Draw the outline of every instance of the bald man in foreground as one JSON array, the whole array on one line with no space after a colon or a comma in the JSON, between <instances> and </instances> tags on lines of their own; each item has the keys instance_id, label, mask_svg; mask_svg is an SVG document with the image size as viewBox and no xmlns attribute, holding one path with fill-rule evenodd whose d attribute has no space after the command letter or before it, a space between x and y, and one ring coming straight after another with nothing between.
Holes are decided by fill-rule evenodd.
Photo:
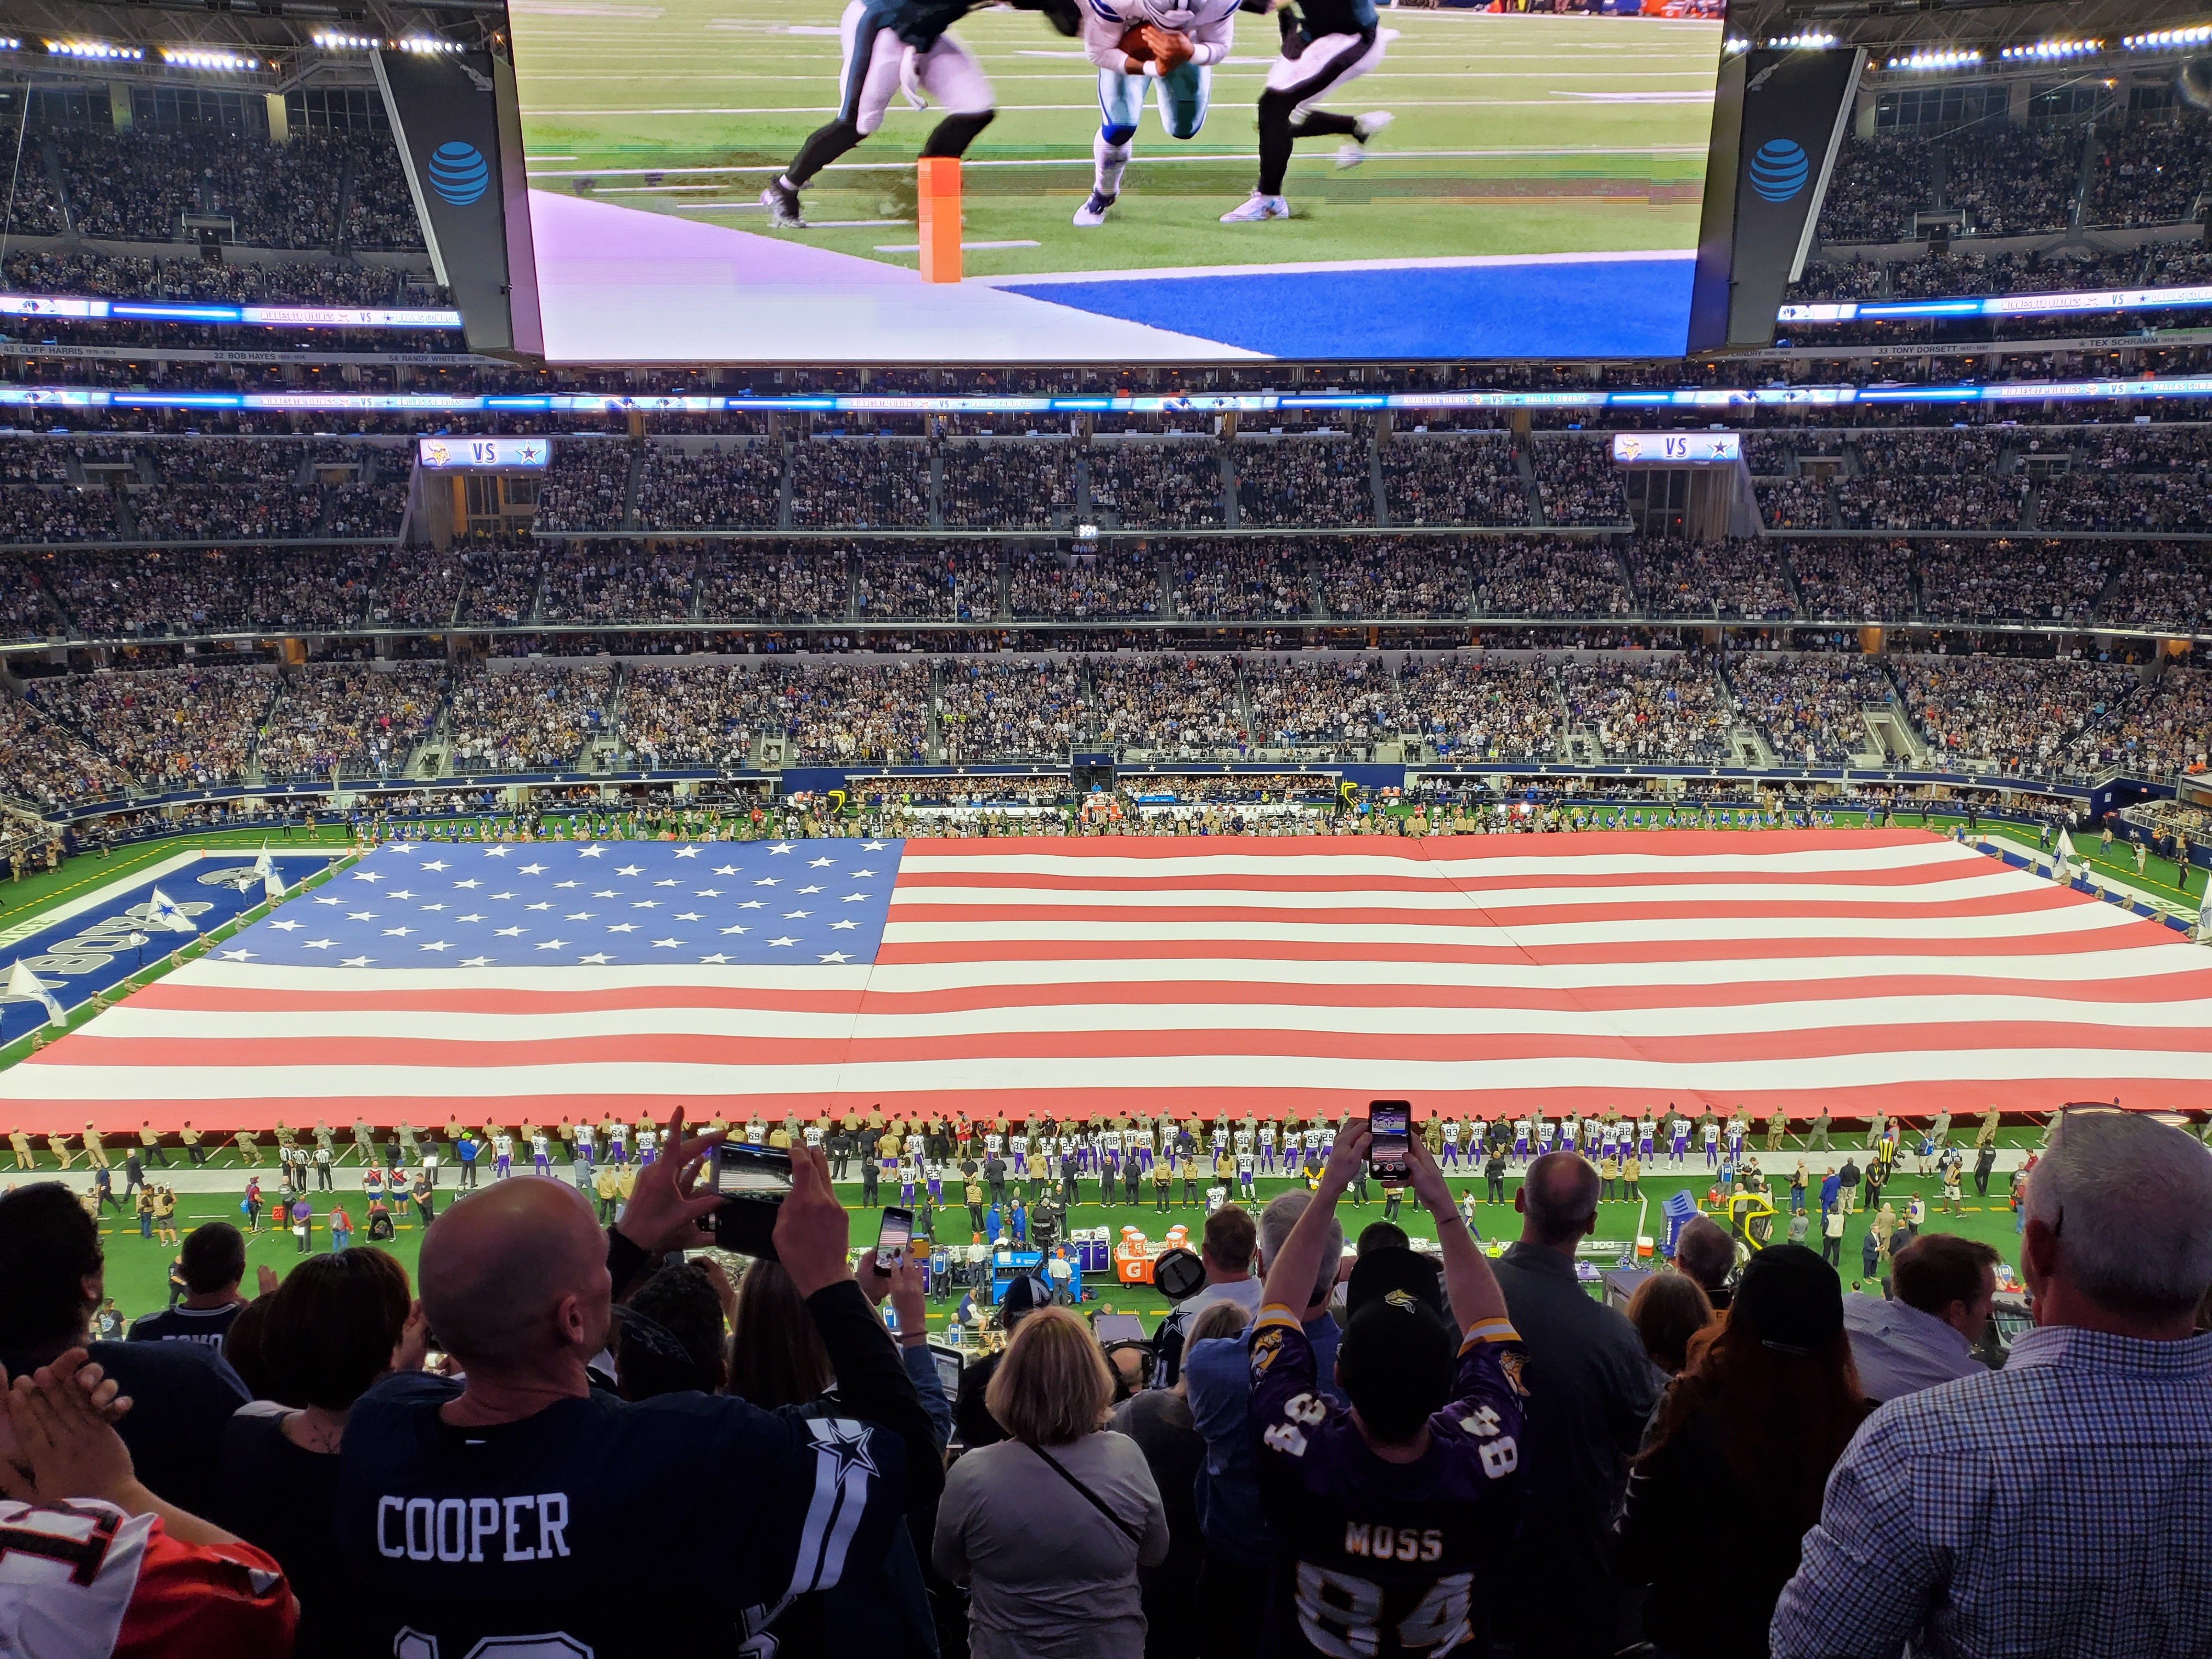
<instances>
[{"instance_id":1,"label":"bald man in foreground","mask_svg":"<svg viewBox=\"0 0 2212 1659\"><path fill-rule=\"evenodd\" d=\"M458 1200L427 1232L418 1271L422 1307L440 1345L465 1368L462 1381L411 1372L382 1381L355 1407L344 1440L337 1527L347 1572L368 1592L358 1599L370 1651L461 1655L503 1642L607 1655L728 1651L769 1626L796 1651L821 1650L820 1597L793 1601L878 1568L902 1514L932 1507L944 1480L930 1425L895 1348L847 1267L847 1222L818 1151L793 1147L793 1185L774 1227L776 1253L804 1297L837 1378L842 1417L807 1419L724 1396L681 1393L630 1405L591 1388L586 1364L606 1346L614 1297L642 1279L664 1252L707 1242L698 1225L722 1200L692 1190L712 1136L685 1140L680 1111L669 1127L670 1154L643 1170L621 1224L602 1234L586 1200L565 1182L519 1176Z\"/></svg>"}]
</instances>

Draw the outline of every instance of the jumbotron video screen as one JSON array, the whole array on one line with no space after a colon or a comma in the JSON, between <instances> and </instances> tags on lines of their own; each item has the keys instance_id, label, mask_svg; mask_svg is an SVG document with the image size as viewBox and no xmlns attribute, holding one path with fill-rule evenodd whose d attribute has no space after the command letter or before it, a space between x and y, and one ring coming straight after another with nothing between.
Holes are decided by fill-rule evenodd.
<instances>
[{"instance_id":1,"label":"jumbotron video screen","mask_svg":"<svg viewBox=\"0 0 2212 1659\"><path fill-rule=\"evenodd\" d=\"M1372 5L1371 0L1036 0L970 7L952 0L509 0L544 352L550 362L1221 362L1239 360L1680 356L1685 349L1723 29L1717 3L1666 0L1666 15L1549 15ZM917 198L945 172L916 163L956 157L957 250L945 272L947 209L939 204L935 273L923 263Z\"/></svg>"}]
</instances>

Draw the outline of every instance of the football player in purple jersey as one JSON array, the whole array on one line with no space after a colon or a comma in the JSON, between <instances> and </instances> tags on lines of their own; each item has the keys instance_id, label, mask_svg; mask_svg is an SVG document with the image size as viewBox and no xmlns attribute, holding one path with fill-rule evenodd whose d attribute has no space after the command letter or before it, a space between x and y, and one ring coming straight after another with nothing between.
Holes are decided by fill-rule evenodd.
<instances>
[{"instance_id":1,"label":"football player in purple jersey","mask_svg":"<svg viewBox=\"0 0 2212 1659\"><path fill-rule=\"evenodd\" d=\"M1309 1206L1270 1266L1251 1348L1250 1420L1261 1494L1278 1537L1260 1650L1320 1659L1430 1659L1482 1650L1486 1619L1475 1600L1476 1574L1498 1559L1521 1520L1523 1348L1507 1316L1505 1300L1425 1146L1411 1137L1407 1152L1414 1194L1436 1218L1443 1273L1411 1250L1383 1249L1364 1255L1347 1292L1349 1315L1328 1394L1298 1316L1337 1264L1322 1262L1326 1227L1345 1188L1366 1169L1369 1123L1354 1117L1338 1133Z\"/></svg>"}]
</instances>

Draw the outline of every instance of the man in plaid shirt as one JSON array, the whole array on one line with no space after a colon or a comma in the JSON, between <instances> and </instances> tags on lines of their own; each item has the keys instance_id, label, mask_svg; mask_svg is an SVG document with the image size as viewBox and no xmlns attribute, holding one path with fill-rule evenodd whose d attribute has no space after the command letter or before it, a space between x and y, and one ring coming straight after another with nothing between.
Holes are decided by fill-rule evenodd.
<instances>
[{"instance_id":1,"label":"man in plaid shirt","mask_svg":"<svg viewBox=\"0 0 2212 1659\"><path fill-rule=\"evenodd\" d=\"M2049 1655L2074 1659L2170 1659L2212 1653L2212 1334L2193 1335L2195 1310L2212 1281L2212 1152L2145 1115L2075 1112L2029 1180L2021 1255L2038 1328L2015 1342L2004 1370L1963 1378L1894 1401L1867 1421L1830 1477L1821 1521L1805 1538L1801 1568L1782 1594L1770 1632L1774 1659L1890 1658L1911 1646L1915 1656Z\"/></svg>"}]
</instances>

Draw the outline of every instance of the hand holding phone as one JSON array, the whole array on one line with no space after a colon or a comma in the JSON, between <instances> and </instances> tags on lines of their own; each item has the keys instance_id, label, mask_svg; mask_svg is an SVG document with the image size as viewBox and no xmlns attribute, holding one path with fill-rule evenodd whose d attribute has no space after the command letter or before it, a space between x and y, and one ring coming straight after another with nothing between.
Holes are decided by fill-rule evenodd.
<instances>
[{"instance_id":1,"label":"hand holding phone","mask_svg":"<svg viewBox=\"0 0 2212 1659\"><path fill-rule=\"evenodd\" d=\"M879 1272L889 1274L895 1265L904 1257L912 1237L913 1213L912 1210L888 1206L883 1210L875 1255L875 1264Z\"/></svg>"},{"instance_id":2,"label":"hand holding phone","mask_svg":"<svg viewBox=\"0 0 2212 1659\"><path fill-rule=\"evenodd\" d=\"M1410 1127L1410 1103L1401 1100L1379 1100L1370 1103L1369 1119L1370 1135L1369 1162L1370 1171L1384 1189L1403 1188L1411 1179L1407 1152Z\"/></svg>"}]
</instances>

